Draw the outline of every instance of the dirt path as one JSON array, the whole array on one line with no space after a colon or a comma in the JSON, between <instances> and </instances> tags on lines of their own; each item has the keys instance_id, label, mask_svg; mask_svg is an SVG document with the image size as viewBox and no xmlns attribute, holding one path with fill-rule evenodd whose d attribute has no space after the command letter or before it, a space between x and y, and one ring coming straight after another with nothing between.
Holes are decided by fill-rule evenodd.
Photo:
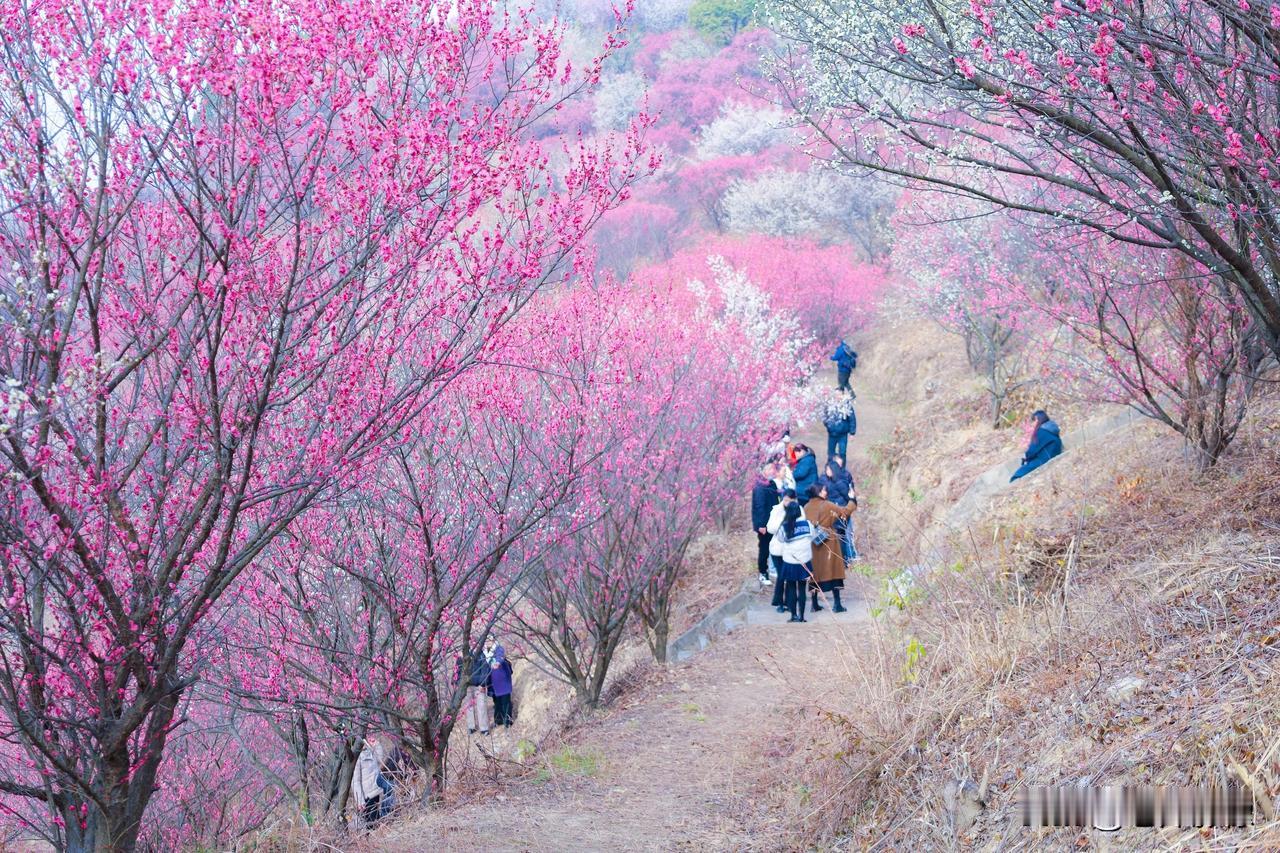
<instances>
[{"instance_id":1,"label":"dirt path","mask_svg":"<svg viewBox=\"0 0 1280 853\"><path fill-rule=\"evenodd\" d=\"M770 607L767 589L753 602L746 624L687 661L656 672L552 761L548 777L506 787L485 801L456 805L382 837L379 848L397 850L627 851L636 850L771 850L779 846L769 831L777 822L767 798L759 797L761 770L776 753L777 733L794 724L798 707L819 704L831 690L848 688L847 673L833 671L857 642L867 606L851 594L847 614L813 613L805 625L790 625ZM866 450L892 428L891 409L875 389L858 387L858 434L850 441L850 459L856 478L873 469ZM797 439L813 446L825 463L826 436L820 425L798 432ZM497 742L495 747L510 749L515 743Z\"/></svg>"}]
</instances>

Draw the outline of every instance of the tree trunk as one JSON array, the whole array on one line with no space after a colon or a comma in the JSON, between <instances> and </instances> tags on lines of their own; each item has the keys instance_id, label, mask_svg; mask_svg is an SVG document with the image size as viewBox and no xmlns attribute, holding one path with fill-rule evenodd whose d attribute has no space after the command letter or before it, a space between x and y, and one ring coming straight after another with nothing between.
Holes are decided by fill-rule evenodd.
<instances>
[{"instance_id":1,"label":"tree trunk","mask_svg":"<svg viewBox=\"0 0 1280 853\"><path fill-rule=\"evenodd\" d=\"M670 627L667 607L663 607L655 616L654 624L650 626L651 635L650 644L653 655L656 662L665 664L668 659L668 647Z\"/></svg>"},{"instance_id":2,"label":"tree trunk","mask_svg":"<svg viewBox=\"0 0 1280 853\"><path fill-rule=\"evenodd\" d=\"M345 805L350 794L351 784L357 755L353 748L356 741L346 737L342 743L334 760L324 809L326 817L344 828L346 828Z\"/></svg>"},{"instance_id":3,"label":"tree trunk","mask_svg":"<svg viewBox=\"0 0 1280 853\"><path fill-rule=\"evenodd\" d=\"M432 807L443 806L445 799L445 789L447 777L447 750L430 749L425 754L426 764L425 769L428 780L427 804ZM447 742L447 733L442 733L442 738Z\"/></svg>"},{"instance_id":4,"label":"tree trunk","mask_svg":"<svg viewBox=\"0 0 1280 853\"><path fill-rule=\"evenodd\" d=\"M145 732L133 735L142 738L139 762L134 767L130 750L131 736L110 730L98 743L106 744L97 760L97 786L105 807L77 798L67 801L60 811L65 824L67 850L73 853L127 853L136 849L145 811L156 789L156 779L174 714L183 690L167 679L164 686L168 688L154 704L148 717Z\"/></svg>"}]
</instances>

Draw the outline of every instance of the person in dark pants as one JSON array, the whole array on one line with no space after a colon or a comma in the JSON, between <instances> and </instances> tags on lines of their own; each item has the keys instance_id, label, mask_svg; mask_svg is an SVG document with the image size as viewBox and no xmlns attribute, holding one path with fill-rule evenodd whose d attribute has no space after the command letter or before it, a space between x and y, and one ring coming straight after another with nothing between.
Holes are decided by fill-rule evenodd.
<instances>
[{"instance_id":1,"label":"person in dark pants","mask_svg":"<svg viewBox=\"0 0 1280 853\"><path fill-rule=\"evenodd\" d=\"M856 434L856 417L852 402L851 392L848 396L848 409L847 414L830 414L823 421L828 434L827 456L828 461L837 456L842 459L846 457L849 436Z\"/></svg>"},{"instance_id":2,"label":"person in dark pants","mask_svg":"<svg viewBox=\"0 0 1280 853\"><path fill-rule=\"evenodd\" d=\"M806 588L812 572L812 535L810 525L797 501L788 501L785 505L780 522L776 518L771 522L772 532L780 535L782 547L782 566L779 579L785 590L785 604L790 613L790 622L806 622L804 617L807 601Z\"/></svg>"},{"instance_id":3,"label":"person in dark pants","mask_svg":"<svg viewBox=\"0 0 1280 853\"><path fill-rule=\"evenodd\" d=\"M490 686L494 700L494 721L495 725L511 726L513 722L512 703L513 677L513 669L511 663L506 659L504 648L500 645L494 649L490 677Z\"/></svg>"},{"instance_id":4,"label":"person in dark pants","mask_svg":"<svg viewBox=\"0 0 1280 853\"><path fill-rule=\"evenodd\" d=\"M764 467L752 491L752 525L756 532L758 543L757 568L759 576L759 584L762 589L771 583L768 573L771 536L766 529L771 511L778 504L780 497L778 488L774 480L777 472L776 466L771 463Z\"/></svg>"},{"instance_id":5,"label":"person in dark pants","mask_svg":"<svg viewBox=\"0 0 1280 853\"><path fill-rule=\"evenodd\" d=\"M796 502L797 495L794 489L781 489L780 494L780 501L771 511L766 527L770 535L769 551L777 582L774 587L771 604L779 613L787 612L784 603L784 585L782 581L783 564L782 559L783 547L782 543L783 535L778 532L784 518L786 506Z\"/></svg>"},{"instance_id":6,"label":"person in dark pants","mask_svg":"<svg viewBox=\"0 0 1280 853\"><path fill-rule=\"evenodd\" d=\"M852 370L856 368L858 355L842 338L835 352L830 359L836 362L838 383L837 387L841 390L849 390L849 381Z\"/></svg>"},{"instance_id":7,"label":"person in dark pants","mask_svg":"<svg viewBox=\"0 0 1280 853\"><path fill-rule=\"evenodd\" d=\"M1011 477L1010 482L1016 481L1063 452L1063 444L1060 434L1059 426L1050 418L1044 410L1038 410L1031 416L1034 424L1032 437L1022 459L1021 465Z\"/></svg>"},{"instance_id":8,"label":"person in dark pants","mask_svg":"<svg viewBox=\"0 0 1280 853\"><path fill-rule=\"evenodd\" d=\"M830 458L818 483L826 488L828 499L838 506L842 507L848 504L852 497L854 489L854 483L851 473L843 466L843 457L836 455Z\"/></svg>"}]
</instances>

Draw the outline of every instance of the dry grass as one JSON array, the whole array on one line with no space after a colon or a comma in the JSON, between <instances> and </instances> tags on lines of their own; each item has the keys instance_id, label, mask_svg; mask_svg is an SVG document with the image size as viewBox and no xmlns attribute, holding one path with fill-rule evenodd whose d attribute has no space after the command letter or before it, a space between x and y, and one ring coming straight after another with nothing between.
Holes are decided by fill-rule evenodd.
<instances>
[{"instance_id":1,"label":"dry grass","mask_svg":"<svg viewBox=\"0 0 1280 853\"><path fill-rule=\"evenodd\" d=\"M847 664L854 673L843 705L798 720L793 759L781 771L814 796L791 807L794 843L867 849L1023 849L1093 847L1102 834L1011 829L1015 797L1024 786L1038 784L1211 784L1244 779L1267 802L1280 795L1280 572L1280 473L1275 438L1280 405L1264 401L1230 457L1207 477L1196 478L1175 438L1149 426L1102 441L1088 456L1064 457L1040 479L1011 488L952 550L962 558L953 566L933 573L901 611L891 606ZM1270 823L1236 834L1127 831L1109 839L1118 849L1230 848L1280 849L1280 830ZM988 805L971 829L956 834L942 796L946 783L968 779L977 783ZM1113 702L1106 689L1123 676L1140 676L1147 684L1130 703Z\"/></svg>"}]
</instances>

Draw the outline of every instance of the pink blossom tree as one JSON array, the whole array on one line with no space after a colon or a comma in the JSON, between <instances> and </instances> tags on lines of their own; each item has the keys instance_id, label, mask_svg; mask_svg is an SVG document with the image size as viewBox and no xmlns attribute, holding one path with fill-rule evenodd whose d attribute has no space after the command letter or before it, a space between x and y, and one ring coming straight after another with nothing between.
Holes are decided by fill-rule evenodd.
<instances>
[{"instance_id":1,"label":"pink blossom tree","mask_svg":"<svg viewBox=\"0 0 1280 853\"><path fill-rule=\"evenodd\" d=\"M1055 363L1092 398L1128 405L1184 436L1201 471L1215 464L1234 439L1256 388L1266 351L1257 324L1236 291L1219 276L1180 257L1111 242L1086 233L1072 248L1079 263L1071 272L1059 274L1050 293L1038 299L1045 315L1076 334L1071 348L1060 347Z\"/></svg>"},{"instance_id":2,"label":"pink blossom tree","mask_svg":"<svg viewBox=\"0 0 1280 853\"><path fill-rule=\"evenodd\" d=\"M226 662L235 678L225 687L240 707L286 721L299 714L310 723L310 750L301 750L292 788L299 811L341 819L361 738L370 731L389 734L427 781L428 801L442 801L447 780L447 746L463 707L469 674L480 646L510 605L521 578L556 534L555 518L594 459L579 444L574 423L584 399L568 378L507 365L485 367L454 383L376 468L366 472L347 494L312 512L269 554L263 576L244 611L255 616L241 627L242 644L253 652ZM529 353L533 335L503 336L519 352ZM298 751L297 728L280 724L291 750ZM544 314L536 311L533 323L544 334ZM432 430L430 421L449 424L445 431Z\"/></svg>"},{"instance_id":3,"label":"pink blossom tree","mask_svg":"<svg viewBox=\"0 0 1280 853\"><path fill-rule=\"evenodd\" d=\"M582 704L599 704L613 658L639 616L656 659L665 660L674 590L683 573L685 553L692 539L744 490L762 439L779 431L791 409L786 399L802 369L784 355L797 355L804 342L785 337L800 328L795 321L777 320L767 310L768 302L727 265L718 262L705 282L675 277L666 264L638 274L608 328L615 345L592 370L598 377L610 377L601 389L603 408L582 440L605 451L597 468L580 486L576 504L564 521L562 538L545 553L508 621L545 670L573 686Z\"/></svg>"},{"instance_id":4,"label":"pink blossom tree","mask_svg":"<svg viewBox=\"0 0 1280 853\"><path fill-rule=\"evenodd\" d=\"M969 367L982 378L989 402L989 423L998 430L1006 421L1006 405L1010 395L1034 383L1039 373L1030 362L1036 352L1031 339L1045 330L1044 315L1036 309L1051 274L1042 263L1036 234L1018 227L1007 218L958 201L941 210L933 203L900 209L892 263L901 288L917 311L963 340Z\"/></svg>"},{"instance_id":5,"label":"pink blossom tree","mask_svg":"<svg viewBox=\"0 0 1280 853\"><path fill-rule=\"evenodd\" d=\"M929 3L921 6L878 0L858 4L775 0L764 15L786 43L778 77L787 99L839 160L1007 208L1089 228L1120 242L1185 256L1190 263L1224 278L1252 314L1272 351L1280 354L1280 298L1275 270L1279 267L1277 224L1280 56L1274 48L1278 11L1267 3L1166 0L1150 3L1089 0L1044 5L1010 0L975 0L966 6Z\"/></svg>"},{"instance_id":6,"label":"pink blossom tree","mask_svg":"<svg viewBox=\"0 0 1280 853\"><path fill-rule=\"evenodd\" d=\"M880 298L889 282L886 273L881 267L861 261L850 247L838 244L826 245L807 239L755 235L748 237L704 238L673 256L667 267L672 278L707 280L715 275L709 259L718 257L743 275L757 289L768 296L772 307L797 320L805 332L819 340L824 346L863 327L875 314Z\"/></svg>"},{"instance_id":7,"label":"pink blossom tree","mask_svg":"<svg viewBox=\"0 0 1280 853\"><path fill-rule=\"evenodd\" d=\"M322 7L249 1L231 11L205 4L108 3L88 7L5 5L0 81L0 205L0 372L4 477L0 493L0 787L6 819L64 849L129 850L138 844L185 697L199 679L203 652L214 645L221 600L300 517L382 453L539 288L571 272L587 232L645 167L635 126L616 144L571 146L555 173L530 131L538 119L598 77L599 64L575 74L559 57L559 29L477 0L444 15L434 7Z\"/></svg>"}]
</instances>

